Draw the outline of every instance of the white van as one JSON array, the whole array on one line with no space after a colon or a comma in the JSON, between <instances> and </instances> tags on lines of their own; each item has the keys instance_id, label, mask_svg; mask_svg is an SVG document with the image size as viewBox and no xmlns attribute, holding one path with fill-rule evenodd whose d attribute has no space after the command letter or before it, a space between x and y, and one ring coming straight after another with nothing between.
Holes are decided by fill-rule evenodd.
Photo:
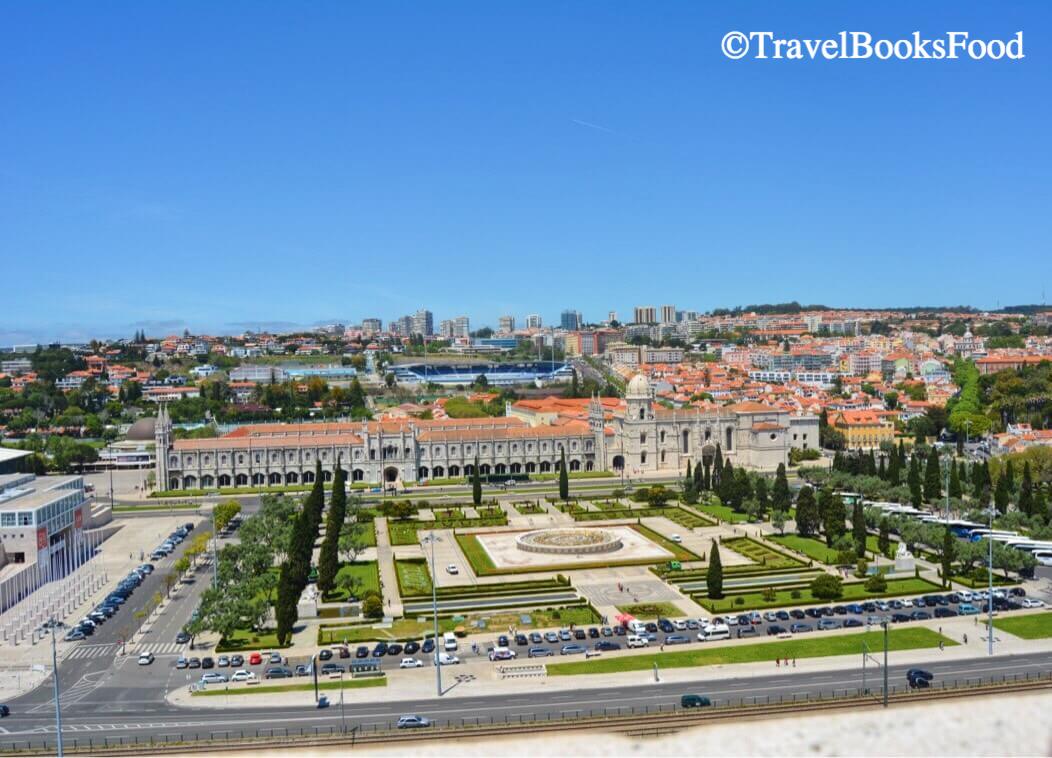
<instances>
[{"instance_id":1,"label":"white van","mask_svg":"<svg viewBox=\"0 0 1052 758\"><path fill-rule=\"evenodd\" d=\"M729 627L724 624L715 624L704 627L700 630L697 636L700 641L710 641L715 640L730 639L730 632Z\"/></svg>"},{"instance_id":2,"label":"white van","mask_svg":"<svg viewBox=\"0 0 1052 758\"><path fill-rule=\"evenodd\" d=\"M630 648L647 647L649 643L647 638L635 634L627 635L626 641L627 647Z\"/></svg>"},{"instance_id":3,"label":"white van","mask_svg":"<svg viewBox=\"0 0 1052 758\"><path fill-rule=\"evenodd\" d=\"M443 646L446 651L456 651L458 648L457 638L453 632L446 632L443 636Z\"/></svg>"},{"instance_id":4,"label":"white van","mask_svg":"<svg viewBox=\"0 0 1052 758\"><path fill-rule=\"evenodd\" d=\"M640 635L646 633L646 624L640 620L634 619L628 622L627 627L628 631L634 634Z\"/></svg>"}]
</instances>

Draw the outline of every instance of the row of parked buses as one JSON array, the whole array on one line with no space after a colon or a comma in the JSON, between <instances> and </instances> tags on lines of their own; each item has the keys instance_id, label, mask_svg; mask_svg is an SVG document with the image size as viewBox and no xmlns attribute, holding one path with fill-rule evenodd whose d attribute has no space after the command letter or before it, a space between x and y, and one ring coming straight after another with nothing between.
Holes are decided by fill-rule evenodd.
<instances>
[{"instance_id":1,"label":"row of parked buses","mask_svg":"<svg viewBox=\"0 0 1052 758\"><path fill-rule=\"evenodd\" d=\"M888 514L913 518L921 522L948 526L953 534L959 538L975 542L988 538L995 542L1001 543L1008 547L1032 554L1040 565L1052 566L1052 541L1035 540L1016 532L992 529L981 524L958 519L947 519L913 507L896 503L864 501L865 506L878 508Z\"/></svg>"}]
</instances>

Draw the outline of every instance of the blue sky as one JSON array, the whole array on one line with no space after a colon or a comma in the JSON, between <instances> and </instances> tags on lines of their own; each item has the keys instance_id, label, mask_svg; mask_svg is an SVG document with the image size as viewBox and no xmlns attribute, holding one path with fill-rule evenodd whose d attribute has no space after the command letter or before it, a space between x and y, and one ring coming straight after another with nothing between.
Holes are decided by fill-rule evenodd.
<instances>
[{"instance_id":1,"label":"blue sky","mask_svg":"<svg viewBox=\"0 0 1052 758\"><path fill-rule=\"evenodd\" d=\"M1051 6L1046 2L841 2L291 3L5 3L0 8L0 246L3 276L0 342L132 331L137 323L158 334L180 326L226 331L257 325L396 317L426 305L439 319L466 313L475 325L539 311L549 320L568 306L595 320L640 303L694 309L793 299L839 305L1038 303L1052 281L1049 119ZM781 37L828 37L844 28L895 38L965 29L976 37L1025 36L1024 61L732 61L719 51L725 32L771 30Z\"/></svg>"}]
</instances>

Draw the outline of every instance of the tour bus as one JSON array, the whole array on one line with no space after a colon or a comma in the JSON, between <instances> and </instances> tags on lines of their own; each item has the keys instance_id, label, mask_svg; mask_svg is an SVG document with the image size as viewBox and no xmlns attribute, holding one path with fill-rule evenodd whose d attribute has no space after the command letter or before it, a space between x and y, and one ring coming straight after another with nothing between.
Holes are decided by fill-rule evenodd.
<instances>
[{"instance_id":1,"label":"tour bus","mask_svg":"<svg viewBox=\"0 0 1052 758\"><path fill-rule=\"evenodd\" d=\"M1044 566L1052 566L1052 550L1034 550L1033 555L1038 562L1038 563Z\"/></svg>"},{"instance_id":2,"label":"tour bus","mask_svg":"<svg viewBox=\"0 0 1052 758\"><path fill-rule=\"evenodd\" d=\"M988 529L990 528L981 527L970 530L970 537L971 541L978 541L989 536L998 536L1019 538L1022 536L1015 532L1010 532Z\"/></svg>"},{"instance_id":3,"label":"tour bus","mask_svg":"<svg viewBox=\"0 0 1052 758\"><path fill-rule=\"evenodd\" d=\"M456 636L453 632L446 632L443 636L443 646L446 651L456 651L458 648L458 644Z\"/></svg>"}]
</instances>

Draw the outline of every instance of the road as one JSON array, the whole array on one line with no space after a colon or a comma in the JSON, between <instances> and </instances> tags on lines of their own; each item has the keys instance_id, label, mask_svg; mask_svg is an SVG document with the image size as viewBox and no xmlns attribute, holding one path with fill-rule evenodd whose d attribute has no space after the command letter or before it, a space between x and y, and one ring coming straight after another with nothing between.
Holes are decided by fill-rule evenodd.
<instances>
[{"instance_id":1,"label":"road","mask_svg":"<svg viewBox=\"0 0 1052 758\"><path fill-rule=\"evenodd\" d=\"M331 728L338 730L344 717L347 727L363 730L386 729L404 713L422 714L444 725L502 723L590 714L641 713L675 708L682 693L693 692L711 697L715 705L773 701L854 693L862 686L862 673L857 666L838 671L794 672L747 678L731 677L699 683L656 684L652 683L557 692L524 692L504 697L457 697L454 683L451 694L441 700L434 698L401 702L354 703L346 706L342 715L338 704L324 712L314 707L312 693L304 693L304 706L276 708L245 707L219 711L196 711L169 706L156 687L121 692L105 689L64 707L63 733L67 744L123 740L190 740L229 736L284 735L284 731L327 734ZM935 676L935 683L971 680L1000 681L1002 676L1052 674L1052 651L1032 654L934 663L927 667ZM0 749L13 750L50 737L53 745L55 725L48 709L28 708L16 700L0 734ZM900 692L905 686L905 666L890 666L889 681ZM867 682L870 689L879 692L879 678L871 669Z\"/></svg>"}]
</instances>

